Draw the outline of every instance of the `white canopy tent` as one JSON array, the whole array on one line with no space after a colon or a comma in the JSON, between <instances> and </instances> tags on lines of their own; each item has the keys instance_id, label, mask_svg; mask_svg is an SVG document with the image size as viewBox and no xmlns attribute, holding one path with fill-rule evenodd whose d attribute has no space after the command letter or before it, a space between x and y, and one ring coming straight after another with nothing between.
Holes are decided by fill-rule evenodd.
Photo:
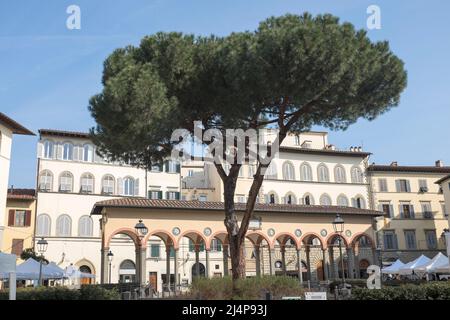
<instances>
[{"instance_id":1,"label":"white canopy tent","mask_svg":"<svg viewBox=\"0 0 450 320\"><path fill-rule=\"evenodd\" d=\"M414 272L417 273L435 273L437 268L439 268L448 265L449 263L448 257L443 254L439 252L436 256L427 263L414 267Z\"/></svg>"},{"instance_id":2,"label":"white canopy tent","mask_svg":"<svg viewBox=\"0 0 450 320\"><path fill-rule=\"evenodd\" d=\"M410 275L414 274L414 268L424 265L430 262L432 260L427 257L423 255L422 255L413 261L406 264L401 268L397 272L401 275Z\"/></svg>"},{"instance_id":3,"label":"white canopy tent","mask_svg":"<svg viewBox=\"0 0 450 320\"><path fill-rule=\"evenodd\" d=\"M402 268L406 265L399 259L398 259L391 265L382 269L382 273L385 274L398 274L400 268Z\"/></svg>"},{"instance_id":4,"label":"white canopy tent","mask_svg":"<svg viewBox=\"0 0 450 320\"><path fill-rule=\"evenodd\" d=\"M40 263L32 258L30 258L16 267L16 280L38 280L40 271ZM52 266L43 264L42 267L42 279L62 279L64 276L64 272L57 269L58 268L56 265ZM0 273L0 278L6 279L10 278L8 273Z\"/></svg>"}]
</instances>

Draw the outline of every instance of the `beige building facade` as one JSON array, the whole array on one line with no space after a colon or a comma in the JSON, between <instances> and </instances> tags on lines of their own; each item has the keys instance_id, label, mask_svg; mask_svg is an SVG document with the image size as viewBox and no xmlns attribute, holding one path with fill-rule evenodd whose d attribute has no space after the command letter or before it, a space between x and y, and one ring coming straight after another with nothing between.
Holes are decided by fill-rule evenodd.
<instances>
[{"instance_id":1,"label":"beige building facade","mask_svg":"<svg viewBox=\"0 0 450 320\"><path fill-rule=\"evenodd\" d=\"M378 222L378 241L383 250L383 258L387 263L399 258L404 262L409 262L423 254L431 258L439 252L445 251L445 243L441 233L448 227L448 208L445 204L443 194L439 186L435 184L437 180L450 173L450 167L444 167L441 161L437 161L435 166L402 166L394 162L390 165L372 165L368 167L367 175L370 181L371 191L371 203L374 209L385 212L385 217Z\"/></svg>"}]
</instances>

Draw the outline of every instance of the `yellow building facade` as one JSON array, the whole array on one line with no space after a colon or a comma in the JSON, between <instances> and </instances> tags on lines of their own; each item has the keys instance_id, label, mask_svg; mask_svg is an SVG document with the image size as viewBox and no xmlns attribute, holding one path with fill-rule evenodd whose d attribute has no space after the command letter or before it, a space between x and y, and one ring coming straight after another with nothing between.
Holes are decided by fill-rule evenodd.
<instances>
[{"instance_id":1,"label":"yellow building facade","mask_svg":"<svg viewBox=\"0 0 450 320\"><path fill-rule=\"evenodd\" d=\"M442 190L435 184L437 180L450 173L450 167L443 166L441 161L437 161L435 166L400 166L395 162L390 165L372 165L368 167L367 174L370 182L371 208L385 212L384 218L378 221L378 229L377 240L383 251L383 258L387 263L399 258L406 263L423 254L431 258L439 252L445 252L445 242L442 236L444 229L448 228L448 208L445 204Z\"/></svg>"}]
</instances>

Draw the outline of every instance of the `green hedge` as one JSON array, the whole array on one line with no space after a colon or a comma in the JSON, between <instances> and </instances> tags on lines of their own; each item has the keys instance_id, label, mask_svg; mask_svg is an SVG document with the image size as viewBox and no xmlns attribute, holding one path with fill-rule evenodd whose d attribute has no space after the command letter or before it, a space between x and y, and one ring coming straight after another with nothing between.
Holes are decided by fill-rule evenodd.
<instances>
[{"instance_id":1,"label":"green hedge","mask_svg":"<svg viewBox=\"0 0 450 320\"><path fill-rule=\"evenodd\" d=\"M78 289L71 289L64 287L58 287L18 288L16 294L16 299L19 300L116 300L120 299L119 293L115 290L107 290L99 286L91 285L85 285ZM9 291L2 291L0 294L0 300L9 300Z\"/></svg>"},{"instance_id":2,"label":"green hedge","mask_svg":"<svg viewBox=\"0 0 450 320\"><path fill-rule=\"evenodd\" d=\"M233 296L232 287L232 281L231 277L215 278L210 279L202 278L194 280L190 288L190 296L195 299L210 300L241 300L239 299L256 300L261 299L266 291L270 292L273 299L279 299L284 296L302 296L305 291L301 288L297 279L291 277L275 276L265 276L263 277L254 277L238 280L237 286L238 288L238 294Z\"/></svg>"},{"instance_id":3,"label":"green hedge","mask_svg":"<svg viewBox=\"0 0 450 320\"><path fill-rule=\"evenodd\" d=\"M373 290L358 288L352 290L352 300L450 300L450 283L444 282L436 282L427 284L417 285L409 284L400 286L390 287L384 287L379 290Z\"/></svg>"}]
</instances>

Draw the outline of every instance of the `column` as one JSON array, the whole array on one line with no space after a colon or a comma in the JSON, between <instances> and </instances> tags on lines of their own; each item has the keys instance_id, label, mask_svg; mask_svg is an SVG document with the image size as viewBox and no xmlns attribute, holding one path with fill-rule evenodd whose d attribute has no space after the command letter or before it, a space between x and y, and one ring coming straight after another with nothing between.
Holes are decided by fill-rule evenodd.
<instances>
[{"instance_id":1,"label":"column","mask_svg":"<svg viewBox=\"0 0 450 320\"><path fill-rule=\"evenodd\" d=\"M108 254L109 250L109 248L107 247L103 247L105 248L101 249L101 271L100 269L101 274L100 281L101 279L101 284L103 284L108 283L109 267L109 262L107 254Z\"/></svg>"},{"instance_id":2,"label":"column","mask_svg":"<svg viewBox=\"0 0 450 320\"><path fill-rule=\"evenodd\" d=\"M354 267L354 258L353 249L351 248L347 248L347 262L348 274L348 278L353 279L355 278Z\"/></svg>"},{"instance_id":3,"label":"column","mask_svg":"<svg viewBox=\"0 0 450 320\"><path fill-rule=\"evenodd\" d=\"M171 247L170 245L166 245L166 280L167 290L171 292L170 287L170 252Z\"/></svg>"},{"instance_id":4,"label":"column","mask_svg":"<svg viewBox=\"0 0 450 320\"><path fill-rule=\"evenodd\" d=\"M270 275L275 275L274 264L273 262L274 250L269 247L269 267Z\"/></svg>"},{"instance_id":5,"label":"column","mask_svg":"<svg viewBox=\"0 0 450 320\"><path fill-rule=\"evenodd\" d=\"M282 245L280 247L282 262L282 272L285 277L287 275L286 266L285 251L285 247L286 246Z\"/></svg>"},{"instance_id":6,"label":"column","mask_svg":"<svg viewBox=\"0 0 450 320\"><path fill-rule=\"evenodd\" d=\"M224 276L228 276L229 272L228 271L228 254L229 246L224 244L223 247L223 268Z\"/></svg>"},{"instance_id":7,"label":"column","mask_svg":"<svg viewBox=\"0 0 450 320\"><path fill-rule=\"evenodd\" d=\"M259 245L255 245L255 253L256 271L256 276L259 277L261 276L261 260L260 251L260 247Z\"/></svg>"},{"instance_id":8,"label":"column","mask_svg":"<svg viewBox=\"0 0 450 320\"><path fill-rule=\"evenodd\" d=\"M174 250L174 273L175 281L174 286L175 284L175 293L177 290L178 287L179 289L179 285L178 268L178 253L179 249L177 248L175 249Z\"/></svg>"},{"instance_id":9,"label":"column","mask_svg":"<svg viewBox=\"0 0 450 320\"><path fill-rule=\"evenodd\" d=\"M135 264L136 268L135 273L135 280L137 284L141 284L142 283L141 278L141 261L140 263L141 257L141 253L140 246L135 248Z\"/></svg>"},{"instance_id":10,"label":"column","mask_svg":"<svg viewBox=\"0 0 450 320\"><path fill-rule=\"evenodd\" d=\"M210 264L209 257L210 249L205 249L206 262L204 263L206 263L205 270L205 274L206 278L210 278Z\"/></svg>"},{"instance_id":11,"label":"column","mask_svg":"<svg viewBox=\"0 0 450 320\"><path fill-rule=\"evenodd\" d=\"M148 278L146 274L146 247L144 246L140 248L140 274L141 284L145 285L148 279Z\"/></svg>"},{"instance_id":12,"label":"column","mask_svg":"<svg viewBox=\"0 0 450 320\"><path fill-rule=\"evenodd\" d=\"M301 286L303 283L303 277L302 270L301 253L301 249L298 249L296 250L297 254L298 270L298 276Z\"/></svg>"},{"instance_id":13,"label":"column","mask_svg":"<svg viewBox=\"0 0 450 320\"><path fill-rule=\"evenodd\" d=\"M310 248L308 247L306 247L306 251L307 267L307 273L308 281L312 281L311 271L310 254Z\"/></svg>"},{"instance_id":14,"label":"column","mask_svg":"<svg viewBox=\"0 0 450 320\"><path fill-rule=\"evenodd\" d=\"M328 249L329 253L330 271L330 278L335 279L337 279L338 278L336 274L336 267L334 259L334 247L332 246L331 245Z\"/></svg>"},{"instance_id":15,"label":"column","mask_svg":"<svg viewBox=\"0 0 450 320\"><path fill-rule=\"evenodd\" d=\"M323 266L324 280L327 281L329 277L328 262L327 255L326 253L327 249L322 249L323 259Z\"/></svg>"},{"instance_id":16,"label":"column","mask_svg":"<svg viewBox=\"0 0 450 320\"><path fill-rule=\"evenodd\" d=\"M196 271L196 277L199 278L200 276L200 267L199 256L199 252L200 250L199 245L195 245L195 255Z\"/></svg>"}]
</instances>

